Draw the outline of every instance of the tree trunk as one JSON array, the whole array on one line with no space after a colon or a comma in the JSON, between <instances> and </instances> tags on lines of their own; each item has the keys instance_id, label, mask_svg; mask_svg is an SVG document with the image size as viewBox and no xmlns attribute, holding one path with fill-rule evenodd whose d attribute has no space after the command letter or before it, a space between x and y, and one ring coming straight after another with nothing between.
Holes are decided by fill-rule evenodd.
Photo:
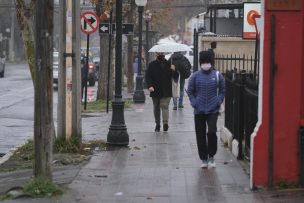
<instances>
[{"instance_id":1,"label":"tree trunk","mask_svg":"<svg viewBox=\"0 0 304 203\"><path fill-rule=\"evenodd\" d=\"M109 59L108 61L109 51L109 39L108 41L109 36L107 35L100 35L100 56L99 75L98 87L97 96L97 100L106 100L107 98L108 76L108 67ZM113 92L111 95L111 91L109 91L110 93L109 98L112 98ZM111 87L112 85L111 80L111 76L110 79L110 89L112 89ZM112 52L113 45L110 46L112 46L111 50Z\"/></svg>"},{"instance_id":2,"label":"tree trunk","mask_svg":"<svg viewBox=\"0 0 304 203\"><path fill-rule=\"evenodd\" d=\"M127 38L127 54L128 52L127 59L127 88L129 93L134 92L134 82L133 78L134 74L133 69L133 48L133 35L128 35ZM137 10L134 10L138 7L136 6L134 1L132 1L130 10L127 14L127 19L128 23L133 23L134 25L134 12Z\"/></svg>"},{"instance_id":3,"label":"tree trunk","mask_svg":"<svg viewBox=\"0 0 304 203\"><path fill-rule=\"evenodd\" d=\"M35 71L37 76L35 82L35 102L34 125L34 134L35 154L34 175L46 177L52 180L52 160L53 144L52 140L53 136L53 79L52 75L53 49L53 41L52 37L53 33L53 0L40 0L36 2L35 13L35 34L36 44L35 48L36 52ZM42 19L41 16L45 16Z\"/></svg>"},{"instance_id":4,"label":"tree trunk","mask_svg":"<svg viewBox=\"0 0 304 203\"><path fill-rule=\"evenodd\" d=\"M34 37L33 20L33 13L35 4L33 0L30 5L27 7L24 1L25 0L16 0L15 2L17 19L20 27L21 33L25 48L25 51L30 71L32 78L33 84L35 84L35 41Z\"/></svg>"},{"instance_id":5,"label":"tree trunk","mask_svg":"<svg viewBox=\"0 0 304 203\"><path fill-rule=\"evenodd\" d=\"M127 88L129 93L134 92L134 85L133 74L134 76L133 67L133 36L131 35L130 34L127 38L127 54L128 52L127 61Z\"/></svg>"},{"instance_id":6,"label":"tree trunk","mask_svg":"<svg viewBox=\"0 0 304 203\"><path fill-rule=\"evenodd\" d=\"M34 25L34 20L33 16L35 5L35 0L32 0L29 5L26 5L25 0L17 0L15 1L16 13L18 22L21 32L22 38L24 45L26 55L30 71L34 87L35 85L35 39L34 28L33 23ZM53 120L52 123L52 127L53 135L54 139L56 136L54 124Z\"/></svg>"}]
</instances>

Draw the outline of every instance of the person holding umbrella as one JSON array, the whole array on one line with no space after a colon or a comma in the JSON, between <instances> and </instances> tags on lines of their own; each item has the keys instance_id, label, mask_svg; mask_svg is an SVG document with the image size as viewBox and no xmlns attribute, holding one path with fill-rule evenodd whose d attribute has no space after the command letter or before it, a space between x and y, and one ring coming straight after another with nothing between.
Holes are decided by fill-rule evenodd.
<instances>
[{"instance_id":1,"label":"person holding umbrella","mask_svg":"<svg viewBox=\"0 0 304 203\"><path fill-rule=\"evenodd\" d=\"M186 79L190 76L191 72L191 64L187 58L181 53L183 52L174 52L168 60L176 67L177 71L179 74L179 82L180 86L178 87L179 89L179 97L173 97L173 110L177 110L177 108L181 109L184 108L183 103L184 90L185 80Z\"/></svg>"},{"instance_id":2,"label":"person holding umbrella","mask_svg":"<svg viewBox=\"0 0 304 203\"><path fill-rule=\"evenodd\" d=\"M169 105L172 95L172 78L178 79L178 74L175 70L175 66L171 64L168 60L166 60L163 52L157 52L156 55L157 56L155 60L149 63L148 68L145 75L146 83L148 89L150 93L150 97L152 97L153 105L154 117L156 125L155 128L155 132L159 132L161 127L161 113L162 115L163 131L168 131L169 125L168 126L169 114Z\"/></svg>"}]
</instances>

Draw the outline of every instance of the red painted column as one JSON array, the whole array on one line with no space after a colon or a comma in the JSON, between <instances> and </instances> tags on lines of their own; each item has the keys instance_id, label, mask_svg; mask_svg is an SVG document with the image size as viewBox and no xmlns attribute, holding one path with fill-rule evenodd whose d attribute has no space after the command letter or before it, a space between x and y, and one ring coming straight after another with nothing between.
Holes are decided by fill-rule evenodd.
<instances>
[{"instance_id":1,"label":"red painted column","mask_svg":"<svg viewBox=\"0 0 304 203\"><path fill-rule=\"evenodd\" d=\"M270 69L270 54L271 30L270 26L271 16L274 15L276 19L275 39L275 61L277 68L274 77L274 113L273 174L273 184L284 182L297 183L299 180L299 142L298 131L304 118L304 34L304 0L300 11L268 11L265 4L264 29L263 66L262 70L263 79L261 92L262 90L262 103L262 107L261 124L253 140L252 181L254 187L260 185L267 186L269 175L269 118L269 87L270 83L269 79Z\"/></svg>"},{"instance_id":2,"label":"red painted column","mask_svg":"<svg viewBox=\"0 0 304 203\"><path fill-rule=\"evenodd\" d=\"M302 61L302 65L301 69L302 73L302 77L301 75L302 81L301 79L302 83L301 85L302 91L301 107L301 126L304 127L304 54L302 51L302 57L301 55ZM304 39L302 42L302 50L304 50ZM304 27L303 25L302 30L301 32L304 33ZM303 20L303 15L302 18Z\"/></svg>"}]
</instances>

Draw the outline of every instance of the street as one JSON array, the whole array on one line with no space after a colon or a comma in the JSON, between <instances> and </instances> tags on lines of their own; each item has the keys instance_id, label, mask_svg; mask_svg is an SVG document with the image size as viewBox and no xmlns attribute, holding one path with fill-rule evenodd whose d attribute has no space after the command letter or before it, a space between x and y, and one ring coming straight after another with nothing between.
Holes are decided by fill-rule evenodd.
<instances>
[{"instance_id":1,"label":"street","mask_svg":"<svg viewBox=\"0 0 304 203\"><path fill-rule=\"evenodd\" d=\"M34 89L29 69L27 64L6 64L6 73L5 77L0 79L0 151L0 157L4 155L11 149L15 147L23 144L29 139L33 138L33 134L34 106ZM53 99L53 107L55 126L57 126L56 119L57 121L57 92L58 91L54 90ZM93 101L95 99L97 84L92 87L88 87L88 101Z\"/></svg>"},{"instance_id":2,"label":"street","mask_svg":"<svg viewBox=\"0 0 304 203\"><path fill-rule=\"evenodd\" d=\"M28 139L33 137L33 121L34 111L33 104L34 90L33 85L28 66L25 64L6 64L6 73L5 77L0 79L0 129L1 127L0 136L0 153L2 156L8 152L11 149L17 146L25 143Z\"/></svg>"}]
</instances>

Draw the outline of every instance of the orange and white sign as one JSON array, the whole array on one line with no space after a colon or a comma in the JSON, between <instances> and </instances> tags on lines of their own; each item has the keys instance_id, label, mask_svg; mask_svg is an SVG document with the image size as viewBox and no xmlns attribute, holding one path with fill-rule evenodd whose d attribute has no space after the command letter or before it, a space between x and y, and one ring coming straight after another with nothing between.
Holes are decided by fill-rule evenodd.
<instances>
[{"instance_id":1,"label":"orange and white sign","mask_svg":"<svg viewBox=\"0 0 304 203\"><path fill-rule=\"evenodd\" d=\"M244 8L243 27L243 38L246 39L252 39L256 38L255 18L255 17L260 16L261 11L261 7L260 3L244 3Z\"/></svg>"}]
</instances>

